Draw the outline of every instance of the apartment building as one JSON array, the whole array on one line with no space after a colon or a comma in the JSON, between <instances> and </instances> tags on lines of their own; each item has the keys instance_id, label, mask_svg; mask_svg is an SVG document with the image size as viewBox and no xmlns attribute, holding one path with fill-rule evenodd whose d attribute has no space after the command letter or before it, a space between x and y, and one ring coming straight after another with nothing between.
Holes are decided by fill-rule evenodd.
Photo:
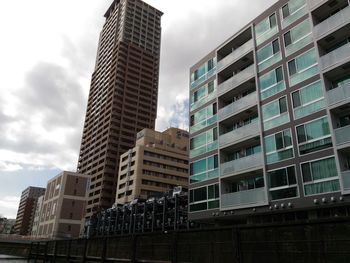
<instances>
[{"instance_id":1,"label":"apartment building","mask_svg":"<svg viewBox=\"0 0 350 263\"><path fill-rule=\"evenodd\" d=\"M152 196L157 196L171 190L175 187L180 186L184 189L188 189L188 132L177 128L170 128L162 132L158 132L150 129L145 129L138 133L135 147L131 149L127 152L120 156L119 175L116 199L116 204L123 204L128 203L136 199L141 199L145 200Z\"/></svg>"},{"instance_id":2,"label":"apartment building","mask_svg":"<svg viewBox=\"0 0 350 263\"><path fill-rule=\"evenodd\" d=\"M280 0L190 68L190 184L189 219L211 222L269 222L345 216L350 215L350 113L350 8L348 0Z\"/></svg>"},{"instance_id":3,"label":"apartment building","mask_svg":"<svg viewBox=\"0 0 350 263\"><path fill-rule=\"evenodd\" d=\"M35 187L30 186L22 192L18 210L15 223L13 229L14 234L23 235L30 235L32 227L37 201L40 196L44 195L45 191L45 188Z\"/></svg>"},{"instance_id":4,"label":"apartment building","mask_svg":"<svg viewBox=\"0 0 350 263\"><path fill-rule=\"evenodd\" d=\"M115 200L120 156L135 145L136 134L144 128L154 129L157 112L158 86L161 28L161 12L153 7L139 0L114 0L104 15L106 20L100 35L95 68L92 77L78 163L77 172L90 175L91 181L86 209L86 220L90 217L94 211L111 207Z\"/></svg>"},{"instance_id":5,"label":"apartment building","mask_svg":"<svg viewBox=\"0 0 350 263\"><path fill-rule=\"evenodd\" d=\"M38 235L39 226L41 215L42 207L43 203L44 195L43 195L39 197L37 201L34 214L32 227L31 232L31 236L35 236L34 237Z\"/></svg>"},{"instance_id":6,"label":"apartment building","mask_svg":"<svg viewBox=\"0 0 350 263\"><path fill-rule=\"evenodd\" d=\"M44 238L79 238L81 226L83 225L86 206L87 194L87 190L89 186L89 176L71 172L64 171L50 180L48 181L46 190L42 201L41 210L39 207L40 215L40 220L33 230L33 236Z\"/></svg>"}]
</instances>

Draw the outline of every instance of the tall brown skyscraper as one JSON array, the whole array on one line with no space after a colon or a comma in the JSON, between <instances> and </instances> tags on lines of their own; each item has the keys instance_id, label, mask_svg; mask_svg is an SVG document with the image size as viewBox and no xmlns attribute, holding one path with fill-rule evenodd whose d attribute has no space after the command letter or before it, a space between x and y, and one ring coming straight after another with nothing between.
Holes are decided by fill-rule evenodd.
<instances>
[{"instance_id":1,"label":"tall brown skyscraper","mask_svg":"<svg viewBox=\"0 0 350 263\"><path fill-rule=\"evenodd\" d=\"M100 37L95 69L92 78L82 139L77 171L91 176L91 183L89 191L86 218L90 217L94 209L111 207L115 199L115 194L118 178L119 156L134 146L137 133L145 128L154 129L157 110L157 102L158 84L162 12L139 0L114 0L105 14L106 21L101 32Z\"/></svg>"}]
</instances>

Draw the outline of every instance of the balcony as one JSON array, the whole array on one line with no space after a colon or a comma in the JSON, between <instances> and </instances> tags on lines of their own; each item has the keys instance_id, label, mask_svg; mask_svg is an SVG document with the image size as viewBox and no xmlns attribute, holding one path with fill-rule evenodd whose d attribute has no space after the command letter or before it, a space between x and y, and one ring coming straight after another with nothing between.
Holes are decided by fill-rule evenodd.
<instances>
[{"instance_id":1,"label":"balcony","mask_svg":"<svg viewBox=\"0 0 350 263\"><path fill-rule=\"evenodd\" d=\"M325 55L320 58L321 69L324 71L331 69L333 67L338 66L344 63L348 60L350 59L350 43L348 43L344 45L329 53Z\"/></svg>"},{"instance_id":2,"label":"balcony","mask_svg":"<svg viewBox=\"0 0 350 263\"><path fill-rule=\"evenodd\" d=\"M265 191L265 187L261 187L263 188L258 188L250 190L244 191L225 194L223 194L222 193L220 202L221 204L221 209L226 209L241 208L253 206L258 206L267 204L267 199Z\"/></svg>"},{"instance_id":3,"label":"balcony","mask_svg":"<svg viewBox=\"0 0 350 263\"><path fill-rule=\"evenodd\" d=\"M345 144L350 143L350 125L348 125L334 130L335 137L337 146L341 146Z\"/></svg>"},{"instance_id":4,"label":"balcony","mask_svg":"<svg viewBox=\"0 0 350 263\"><path fill-rule=\"evenodd\" d=\"M226 118L232 115L234 115L257 104L257 96L256 92L254 92L234 102L219 110L218 117L219 115L219 121L221 121Z\"/></svg>"},{"instance_id":5,"label":"balcony","mask_svg":"<svg viewBox=\"0 0 350 263\"><path fill-rule=\"evenodd\" d=\"M217 119L217 115L215 115L203 121L198 123L195 125L190 127L190 133L192 134L215 123L216 123Z\"/></svg>"},{"instance_id":6,"label":"balcony","mask_svg":"<svg viewBox=\"0 0 350 263\"><path fill-rule=\"evenodd\" d=\"M311 33L303 37L297 41L289 45L285 48L286 56L290 56L291 55L302 48L311 43L312 43L313 39L313 37Z\"/></svg>"},{"instance_id":7,"label":"balcony","mask_svg":"<svg viewBox=\"0 0 350 263\"><path fill-rule=\"evenodd\" d=\"M347 7L341 10L332 16L318 24L314 27L314 34L316 39L318 39L322 38L326 36L335 30L349 23L350 23L350 6L347 6Z\"/></svg>"},{"instance_id":8,"label":"balcony","mask_svg":"<svg viewBox=\"0 0 350 263\"><path fill-rule=\"evenodd\" d=\"M350 192L350 171L343 171L342 173L341 171L341 175L343 186L343 190L347 192Z\"/></svg>"},{"instance_id":9,"label":"balcony","mask_svg":"<svg viewBox=\"0 0 350 263\"><path fill-rule=\"evenodd\" d=\"M334 89L328 91L327 94L328 105L331 107L337 106L342 104L346 102L350 99L350 82L348 82Z\"/></svg>"},{"instance_id":10,"label":"balcony","mask_svg":"<svg viewBox=\"0 0 350 263\"><path fill-rule=\"evenodd\" d=\"M191 83L191 89L193 89L197 87L198 85L209 79L216 74L216 67L214 67L214 68L210 70L201 76L196 80Z\"/></svg>"},{"instance_id":11,"label":"balcony","mask_svg":"<svg viewBox=\"0 0 350 263\"><path fill-rule=\"evenodd\" d=\"M241 71L224 82L219 85L218 87L218 91L217 91L219 96L237 87L247 81L253 78L254 78L255 74L254 65L252 65Z\"/></svg>"},{"instance_id":12,"label":"balcony","mask_svg":"<svg viewBox=\"0 0 350 263\"><path fill-rule=\"evenodd\" d=\"M220 148L226 147L226 146L237 143L241 141L249 139L259 135L260 133L259 124L258 126L258 121L253 122L253 123L243 126L242 127L222 135L219 138L219 144Z\"/></svg>"},{"instance_id":13,"label":"balcony","mask_svg":"<svg viewBox=\"0 0 350 263\"><path fill-rule=\"evenodd\" d=\"M237 174L243 173L259 169L262 169L263 165L263 158L261 153L256 154L245 157L228 162L220 164L220 176L231 176Z\"/></svg>"},{"instance_id":14,"label":"balcony","mask_svg":"<svg viewBox=\"0 0 350 263\"><path fill-rule=\"evenodd\" d=\"M231 53L218 62L217 68L219 72L227 66L233 63L237 60L253 50L253 41L252 39L250 40L238 48L232 51L232 53Z\"/></svg>"}]
</instances>

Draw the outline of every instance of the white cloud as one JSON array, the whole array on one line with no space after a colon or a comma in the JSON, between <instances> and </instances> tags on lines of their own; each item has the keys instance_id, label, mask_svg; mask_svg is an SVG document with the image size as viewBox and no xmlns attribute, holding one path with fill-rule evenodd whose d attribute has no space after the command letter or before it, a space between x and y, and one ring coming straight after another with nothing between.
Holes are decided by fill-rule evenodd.
<instances>
[{"instance_id":1,"label":"white cloud","mask_svg":"<svg viewBox=\"0 0 350 263\"><path fill-rule=\"evenodd\" d=\"M22 170L23 168L20 164L7 162L3 161L0 160L0 171L6 172L10 172Z\"/></svg>"},{"instance_id":2,"label":"white cloud","mask_svg":"<svg viewBox=\"0 0 350 263\"><path fill-rule=\"evenodd\" d=\"M18 207L20 201L20 197L16 196L3 196L5 197L0 197L0 215L3 215L4 217L13 219L16 218Z\"/></svg>"}]
</instances>

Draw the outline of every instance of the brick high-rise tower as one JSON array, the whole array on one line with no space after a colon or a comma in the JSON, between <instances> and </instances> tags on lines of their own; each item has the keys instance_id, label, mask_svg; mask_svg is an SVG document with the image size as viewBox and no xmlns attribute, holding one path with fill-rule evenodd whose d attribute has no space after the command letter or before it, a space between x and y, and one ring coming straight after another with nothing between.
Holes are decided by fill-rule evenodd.
<instances>
[{"instance_id":1,"label":"brick high-rise tower","mask_svg":"<svg viewBox=\"0 0 350 263\"><path fill-rule=\"evenodd\" d=\"M118 177L119 156L134 146L137 133L145 128L154 129L157 110L157 104L161 27L161 20L162 12L139 0L114 0L105 14L106 21L101 32L95 69L92 78L77 170L81 173L91 175L91 183L88 198L86 218L90 217L94 209L111 207L115 199L115 194Z\"/></svg>"}]
</instances>

